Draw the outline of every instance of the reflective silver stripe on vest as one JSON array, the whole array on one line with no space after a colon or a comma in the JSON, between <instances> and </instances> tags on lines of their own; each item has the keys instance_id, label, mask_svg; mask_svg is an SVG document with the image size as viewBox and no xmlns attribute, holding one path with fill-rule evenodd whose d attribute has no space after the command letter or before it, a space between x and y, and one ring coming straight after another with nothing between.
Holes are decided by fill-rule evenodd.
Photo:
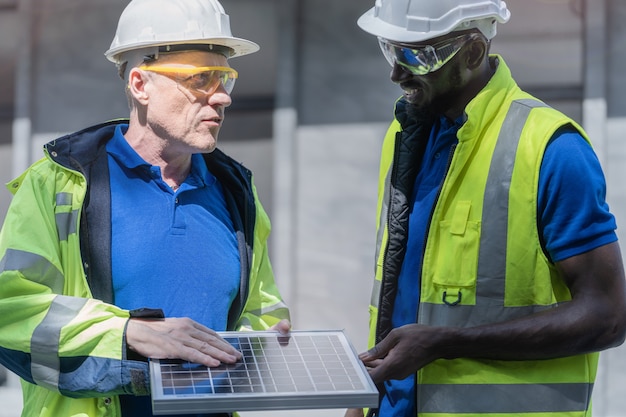
<instances>
[{"instance_id":1,"label":"reflective silver stripe on vest","mask_svg":"<svg viewBox=\"0 0 626 417\"><path fill-rule=\"evenodd\" d=\"M509 209L508 205L511 181L517 150L522 132L532 108L549 107L538 100L529 99L513 101L501 128L493 154L487 180L484 199L476 287L476 306L470 306L421 303L418 322L433 325L445 325L470 327L493 322L496 317L498 321L508 320L528 315L551 307L544 306L504 307L507 239Z\"/></svg>"},{"instance_id":2,"label":"reflective silver stripe on vest","mask_svg":"<svg viewBox=\"0 0 626 417\"><path fill-rule=\"evenodd\" d=\"M504 304L506 264L507 236L509 212L509 198L512 175L521 134L532 109L536 107L548 107L544 104L535 100L519 100L512 103L502 126L492 158L485 191L483 209L477 278L477 298L500 299Z\"/></svg>"},{"instance_id":3,"label":"reflective silver stripe on vest","mask_svg":"<svg viewBox=\"0 0 626 417\"><path fill-rule=\"evenodd\" d=\"M61 192L63 193L58 193L56 196L56 205L59 206L71 206L73 194L71 193Z\"/></svg>"},{"instance_id":4,"label":"reflective silver stripe on vest","mask_svg":"<svg viewBox=\"0 0 626 417\"><path fill-rule=\"evenodd\" d=\"M380 294L382 283L381 281L375 279L373 285L372 293L370 303L373 306L377 308L379 307L380 298Z\"/></svg>"},{"instance_id":5,"label":"reflective silver stripe on vest","mask_svg":"<svg viewBox=\"0 0 626 417\"><path fill-rule=\"evenodd\" d=\"M263 315L271 315L276 312L280 311L284 311L288 310L288 306L283 302L282 301L275 304L268 306L263 307L260 309L253 310L247 312L257 317L259 317Z\"/></svg>"},{"instance_id":6,"label":"reflective silver stripe on vest","mask_svg":"<svg viewBox=\"0 0 626 417\"><path fill-rule=\"evenodd\" d=\"M376 240L374 272L374 277L376 274L376 270L378 267L381 248L382 247L383 237L388 220L389 204L389 199L390 191L392 186L391 181L391 177L393 169L393 162L392 165L388 171L385 180L385 185L383 188L382 204ZM372 290L370 304L375 307L378 308L380 300L381 281L374 279L374 286Z\"/></svg>"},{"instance_id":7,"label":"reflective silver stripe on vest","mask_svg":"<svg viewBox=\"0 0 626 417\"><path fill-rule=\"evenodd\" d=\"M88 300L81 298L63 296L59 295L52 302L44 319L34 330L31 341L31 371L33 379L35 383L52 390L58 390L58 386L60 373L60 361L59 357L61 329L75 318Z\"/></svg>"},{"instance_id":8,"label":"reflective silver stripe on vest","mask_svg":"<svg viewBox=\"0 0 626 417\"><path fill-rule=\"evenodd\" d=\"M77 227L78 209L70 212L60 212L55 214L58 235L60 241L66 241L69 235L77 233ZM73 193L61 192L56 194L56 203L57 207L62 206L72 206Z\"/></svg>"},{"instance_id":9,"label":"reflective silver stripe on vest","mask_svg":"<svg viewBox=\"0 0 626 417\"><path fill-rule=\"evenodd\" d=\"M418 403L418 413L433 413L470 415L496 413L503 414L538 413L563 412L584 412L589 407L593 384L577 383L562 383L558 384L500 384L496 385L472 384L437 384L421 386L419 395L421 399ZM485 393L493 393L486 399Z\"/></svg>"},{"instance_id":10,"label":"reflective silver stripe on vest","mask_svg":"<svg viewBox=\"0 0 626 417\"><path fill-rule=\"evenodd\" d=\"M56 213L55 216L57 228L58 235L60 241L67 241L69 234L76 234L77 228L78 210L75 210L68 213Z\"/></svg>"},{"instance_id":11,"label":"reflective silver stripe on vest","mask_svg":"<svg viewBox=\"0 0 626 417\"><path fill-rule=\"evenodd\" d=\"M378 264L379 264L379 257L383 239L383 235L387 224L388 219L389 205L389 199L390 191L392 186L391 181L391 177L393 169L393 162L392 165L388 171L385 180L385 186L383 187L384 193L382 197L382 203L377 234L376 240L375 257L375 271ZM379 301L376 298L376 302L372 304L377 306Z\"/></svg>"},{"instance_id":12,"label":"reflective silver stripe on vest","mask_svg":"<svg viewBox=\"0 0 626 417\"><path fill-rule=\"evenodd\" d=\"M0 272L11 271L18 271L28 279L28 280L42 284L50 288L53 293L60 294L63 292L64 284L64 277L60 271L45 258L33 253L19 250L8 249L0 262Z\"/></svg>"},{"instance_id":13,"label":"reflective silver stripe on vest","mask_svg":"<svg viewBox=\"0 0 626 417\"><path fill-rule=\"evenodd\" d=\"M247 329L248 330L253 330L253 327L250 321L247 317L243 317L238 321L238 325Z\"/></svg>"},{"instance_id":14,"label":"reflective silver stripe on vest","mask_svg":"<svg viewBox=\"0 0 626 417\"><path fill-rule=\"evenodd\" d=\"M529 315L552 308L554 306L533 306L505 307L500 300L486 300L480 300L480 306L466 305L458 305L452 306L424 303L420 305L419 318L419 323L435 326L446 326L473 327L494 321L494 316L499 321L504 321L511 320Z\"/></svg>"}]
</instances>

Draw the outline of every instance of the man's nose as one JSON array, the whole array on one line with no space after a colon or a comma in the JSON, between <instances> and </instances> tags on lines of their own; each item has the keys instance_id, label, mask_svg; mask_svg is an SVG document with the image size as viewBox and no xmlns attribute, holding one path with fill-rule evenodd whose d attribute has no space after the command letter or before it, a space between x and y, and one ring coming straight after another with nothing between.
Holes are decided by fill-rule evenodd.
<instances>
[{"instance_id":1,"label":"man's nose","mask_svg":"<svg viewBox=\"0 0 626 417\"><path fill-rule=\"evenodd\" d=\"M208 99L209 105L220 105L224 107L229 107L232 103L232 99L230 95L226 90L221 82L217 89L211 94L210 94Z\"/></svg>"},{"instance_id":2,"label":"man's nose","mask_svg":"<svg viewBox=\"0 0 626 417\"><path fill-rule=\"evenodd\" d=\"M396 63L394 63L390 76L391 81L398 84L409 79L414 75L400 65Z\"/></svg>"}]
</instances>

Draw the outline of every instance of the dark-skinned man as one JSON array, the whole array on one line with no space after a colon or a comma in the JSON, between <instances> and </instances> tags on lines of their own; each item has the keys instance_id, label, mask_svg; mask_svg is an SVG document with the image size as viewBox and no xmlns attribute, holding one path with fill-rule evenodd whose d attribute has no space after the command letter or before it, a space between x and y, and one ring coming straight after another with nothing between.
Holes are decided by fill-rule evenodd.
<instances>
[{"instance_id":1,"label":"dark-skinned man","mask_svg":"<svg viewBox=\"0 0 626 417\"><path fill-rule=\"evenodd\" d=\"M372 299L369 350L359 355L382 392L379 407L366 412L385 417L426 416L590 416L592 391L600 351L622 344L626 333L626 308L623 264L615 230L617 224L606 203L605 177L585 131L574 121L518 88L503 58L488 52L498 24L507 22L511 15L503 1L380 0L357 21L361 29L376 36L384 55L392 67L391 78L405 93L395 104L395 118L386 135L381 154L375 284ZM346 416L363 416L363 410L351 409Z\"/></svg>"}]
</instances>

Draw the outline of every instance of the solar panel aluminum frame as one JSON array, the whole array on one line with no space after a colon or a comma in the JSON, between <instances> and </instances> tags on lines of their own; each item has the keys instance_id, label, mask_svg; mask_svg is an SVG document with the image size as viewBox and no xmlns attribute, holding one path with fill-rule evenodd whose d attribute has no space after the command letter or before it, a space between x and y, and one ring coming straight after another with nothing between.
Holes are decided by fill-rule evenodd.
<instances>
[{"instance_id":1,"label":"solar panel aluminum frame","mask_svg":"<svg viewBox=\"0 0 626 417\"><path fill-rule=\"evenodd\" d=\"M341 355L349 360L343 364L356 377L351 382L358 384L356 388L333 390L320 390L297 392L267 392L195 393L173 394L165 392L162 366L166 361L150 360L150 371L153 415L176 414L211 413L277 410L358 408L378 407L379 393L343 331L339 330L330 331L292 331L288 341L295 340L298 344L298 339L309 336L313 341L331 337L336 338L342 350ZM266 331L264 332L220 332L219 334L227 340L241 340L255 338L271 341L283 337L277 332ZM326 364L322 364L326 373ZM317 366L324 361L319 361Z\"/></svg>"}]
</instances>

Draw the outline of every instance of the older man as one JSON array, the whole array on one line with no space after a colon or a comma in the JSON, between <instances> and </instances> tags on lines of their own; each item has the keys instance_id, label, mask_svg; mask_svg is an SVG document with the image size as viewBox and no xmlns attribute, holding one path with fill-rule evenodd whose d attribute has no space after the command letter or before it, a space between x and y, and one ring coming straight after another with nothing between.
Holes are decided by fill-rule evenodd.
<instances>
[{"instance_id":1,"label":"older man","mask_svg":"<svg viewBox=\"0 0 626 417\"><path fill-rule=\"evenodd\" d=\"M115 63L124 82L130 107L130 120L111 121L60 138L45 145L45 157L9 185L14 195L0 238L0 361L21 377L24 395L24 415L58 417L83 416L151 416L147 358L179 358L211 366L237 361L241 354L215 332L247 328L289 331L289 314L276 288L267 252L269 221L257 197L251 172L215 148L237 72L229 66L228 59L258 50L257 44L232 36L227 16L217 0L133 0L122 14L107 58Z\"/></svg>"}]
</instances>

